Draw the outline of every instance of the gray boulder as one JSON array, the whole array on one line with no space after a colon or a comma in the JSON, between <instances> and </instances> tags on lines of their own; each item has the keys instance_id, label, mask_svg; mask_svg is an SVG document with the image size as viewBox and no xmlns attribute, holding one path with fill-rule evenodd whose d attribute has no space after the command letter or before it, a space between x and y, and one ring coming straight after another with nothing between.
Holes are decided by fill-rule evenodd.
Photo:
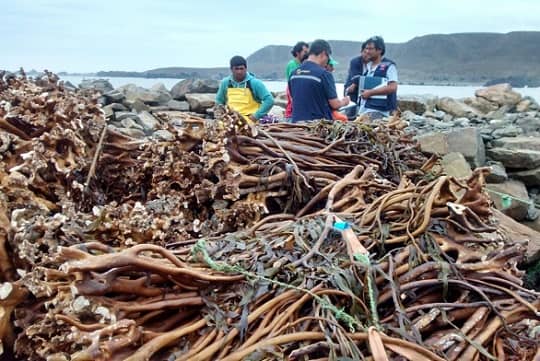
<instances>
[{"instance_id":1,"label":"gray boulder","mask_svg":"<svg viewBox=\"0 0 540 361\"><path fill-rule=\"evenodd\" d=\"M143 130L143 127L139 124L134 119L127 117L129 118L124 118L120 121L120 125L124 128L131 128L136 129Z\"/></svg>"},{"instance_id":2,"label":"gray boulder","mask_svg":"<svg viewBox=\"0 0 540 361\"><path fill-rule=\"evenodd\" d=\"M434 95L412 95L408 96L400 96L398 100L398 106L401 111L410 111L416 114L421 115L428 111L432 111L435 107L438 101L438 97Z\"/></svg>"},{"instance_id":3,"label":"gray boulder","mask_svg":"<svg viewBox=\"0 0 540 361\"><path fill-rule=\"evenodd\" d=\"M171 99L171 95L167 91L153 90L149 90L145 88L140 87L133 84L129 84L118 88L126 97L126 102L132 103L138 100L144 103L150 105L154 105L165 104Z\"/></svg>"},{"instance_id":4,"label":"gray boulder","mask_svg":"<svg viewBox=\"0 0 540 361\"><path fill-rule=\"evenodd\" d=\"M122 103L125 98L125 95L119 90L115 90L117 89L113 90L112 90L104 94L104 96L107 100L108 103Z\"/></svg>"},{"instance_id":5,"label":"gray boulder","mask_svg":"<svg viewBox=\"0 0 540 361\"><path fill-rule=\"evenodd\" d=\"M285 112L285 108L284 108L280 106L274 105L270 110L268 113L268 114L277 116L278 117L283 118Z\"/></svg>"},{"instance_id":6,"label":"gray boulder","mask_svg":"<svg viewBox=\"0 0 540 361\"><path fill-rule=\"evenodd\" d=\"M186 101L180 101L172 99L167 104L168 109L172 110L183 111L189 111L189 103Z\"/></svg>"},{"instance_id":7,"label":"gray boulder","mask_svg":"<svg viewBox=\"0 0 540 361\"><path fill-rule=\"evenodd\" d=\"M478 114L478 111L470 106L462 102L452 98L448 97L442 97L437 103L437 108L443 111L456 117L470 117Z\"/></svg>"},{"instance_id":8,"label":"gray boulder","mask_svg":"<svg viewBox=\"0 0 540 361\"><path fill-rule=\"evenodd\" d=\"M207 109L213 107L215 104L215 100L216 94L202 94L196 93L198 94L186 94L185 96L190 106L190 110L199 113L205 113Z\"/></svg>"},{"instance_id":9,"label":"gray boulder","mask_svg":"<svg viewBox=\"0 0 540 361\"><path fill-rule=\"evenodd\" d=\"M490 112L485 115L485 118L490 119L501 119L505 118L505 115L511 110L511 106L507 105L503 105L498 109Z\"/></svg>"},{"instance_id":10,"label":"gray boulder","mask_svg":"<svg viewBox=\"0 0 540 361\"><path fill-rule=\"evenodd\" d=\"M497 209L501 211L508 216L518 221L524 220L528 218L529 209L531 200L530 199L526 187L522 182L515 180L509 180L503 183L493 184L487 184L487 190Z\"/></svg>"},{"instance_id":11,"label":"gray boulder","mask_svg":"<svg viewBox=\"0 0 540 361\"><path fill-rule=\"evenodd\" d=\"M471 127L455 129L445 132L432 133L416 137L422 150L428 153L437 154L442 156L452 152L457 152L462 154L471 166L475 168L484 165L485 161L485 147L479 129Z\"/></svg>"},{"instance_id":12,"label":"gray boulder","mask_svg":"<svg viewBox=\"0 0 540 361\"><path fill-rule=\"evenodd\" d=\"M531 99L524 98L526 99L522 99L516 106L516 111L522 113L520 112L524 112L528 111L532 103Z\"/></svg>"},{"instance_id":13,"label":"gray boulder","mask_svg":"<svg viewBox=\"0 0 540 361\"><path fill-rule=\"evenodd\" d=\"M150 132L156 130L160 125L160 124L159 120L154 117L153 115L146 111L143 111L138 114L139 122L145 132Z\"/></svg>"},{"instance_id":14,"label":"gray boulder","mask_svg":"<svg viewBox=\"0 0 540 361\"><path fill-rule=\"evenodd\" d=\"M122 120L127 118L131 118L135 120L139 120L137 119L139 118L136 113L131 112L127 111L119 111L115 113L115 120L118 121L122 121Z\"/></svg>"},{"instance_id":15,"label":"gray boulder","mask_svg":"<svg viewBox=\"0 0 540 361\"><path fill-rule=\"evenodd\" d=\"M515 123L517 125L522 128L525 133L528 133L540 131L540 118L536 117L531 117L525 116L525 117L517 119Z\"/></svg>"},{"instance_id":16,"label":"gray boulder","mask_svg":"<svg viewBox=\"0 0 540 361\"><path fill-rule=\"evenodd\" d=\"M274 104L283 108L286 108L287 102L286 92L276 92L278 93L274 93Z\"/></svg>"},{"instance_id":17,"label":"gray boulder","mask_svg":"<svg viewBox=\"0 0 540 361\"><path fill-rule=\"evenodd\" d=\"M476 109L481 113L485 114L490 112L495 111L499 108L499 105L484 98L478 97L469 97L464 99L464 103Z\"/></svg>"},{"instance_id":18,"label":"gray boulder","mask_svg":"<svg viewBox=\"0 0 540 361\"><path fill-rule=\"evenodd\" d=\"M170 132L169 131L164 129L159 129L161 130L158 130L153 133L153 137L156 139L164 141L171 141L175 140L175 136Z\"/></svg>"},{"instance_id":19,"label":"gray boulder","mask_svg":"<svg viewBox=\"0 0 540 361\"><path fill-rule=\"evenodd\" d=\"M515 172L510 173L509 175L513 178L521 181L526 185L530 187L539 186L540 184L540 167L532 169Z\"/></svg>"},{"instance_id":20,"label":"gray boulder","mask_svg":"<svg viewBox=\"0 0 540 361\"><path fill-rule=\"evenodd\" d=\"M513 107L518 104L521 100L521 95L517 92L513 91L511 85L506 83L503 83L479 89L475 92L476 96L498 104L501 106L506 105Z\"/></svg>"},{"instance_id":21,"label":"gray boulder","mask_svg":"<svg viewBox=\"0 0 540 361\"><path fill-rule=\"evenodd\" d=\"M163 83L155 83L150 89L151 91L162 92L169 93L168 89L167 89Z\"/></svg>"},{"instance_id":22,"label":"gray boulder","mask_svg":"<svg viewBox=\"0 0 540 361\"><path fill-rule=\"evenodd\" d=\"M121 133L131 137L140 139L145 137L145 133L142 130L134 128L126 128L120 127L115 129Z\"/></svg>"},{"instance_id":23,"label":"gray boulder","mask_svg":"<svg viewBox=\"0 0 540 361\"><path fill-rule=\"evenodd\" d=\"M94 90L99 92L103 94L113 90L114 89L110 82L106 79L86 79L88 80L84 80L79 84L79 88L82 90Z\"/></svg>"},{"instance_id":24,"label":"gray boulder","mask_svg":"<svg viewBox=\"0 0 540 361\"><path fill-rule=\"evenodd\" d=\"M470 166L467 162L464 156L460 153L455 152L451 152L443 156L441 160L441 165L444 170L446 174L458 178L467 178L472 175L472 171Z\"/></svg>"},{"instance_id":25,"label":"gray boulder","mask_svg":"<svg viewBox=\"0 0 540 361\"><path fill-rule=\"evenodd\" d=\"M125 111L129 110L122 104L118 103L112 103L103 107L103 111L104 111L106 117L108 118L112 117L115 112L118 111Z\"/></svg>"},{"instance_id":26,"label":"gray boulder","mask_svg":"<svg viewBox=\"0 0 540 361\"><path fill-rule=\"evenodd\" d=\"M217 93L219 86L219 81L210 79L186 79L181 81L174 85L170 92L173 99L180 100L186 100L186 94L203 93Z\"/></svg>"},{"instance_id":27,"label":"gray boulder","mask_svg":"<svg viewBox=\"0 0 540 361\"><path fill-rule=\"evenodd\" d=\"M511 137L515 137L520 135L523 134L523 130L519 127L513 125L509 125L509 126L499 128L494 130L491 134L493 138Z\"/></svg>"},{"instance_id":28,"label":"gray boulder","mask_svg":"<svg viewBox=\"0 0 540 361\"><path fill-rule=\"evenodd\" d=\"M540 166L540 139L535 137L517 136L518 137L494 139L491 143L492 148L487 151L488 156L492 159L502 162L506 168L517 169L532 169Z\"/></svg>"}]
</instances>

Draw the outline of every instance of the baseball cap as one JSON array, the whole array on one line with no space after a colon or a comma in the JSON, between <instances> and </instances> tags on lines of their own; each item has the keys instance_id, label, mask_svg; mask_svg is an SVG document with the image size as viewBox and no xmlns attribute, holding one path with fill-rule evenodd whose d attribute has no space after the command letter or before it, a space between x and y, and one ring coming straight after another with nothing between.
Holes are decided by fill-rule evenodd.
<instances>
[{"instance_id":1,"label":"baseball cap","mask_svg":"<svg viewBox=\"0 0 540 361\"><path fill-rule=\"evenodd\" d=\"M331 57L329 57L328 65L330 65L334 67L339 64L336 60Z\"/></svg>"}]
</instances>

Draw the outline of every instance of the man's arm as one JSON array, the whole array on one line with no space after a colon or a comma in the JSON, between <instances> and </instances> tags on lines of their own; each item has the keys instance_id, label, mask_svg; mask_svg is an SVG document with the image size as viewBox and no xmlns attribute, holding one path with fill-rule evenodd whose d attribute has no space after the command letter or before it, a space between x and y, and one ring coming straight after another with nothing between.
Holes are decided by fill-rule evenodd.
<instances>
[{"instance_id":1,"label":"man's arm","mask_svg":"<svg viewBox=\"0 0 540 361\"><path fill-rule=\"evenodd\" d=\"M366 99L372 96L379 95L386 95L392 93L397 92L398 84L397 82L393 81L394 82L390 82L385 86L380 88L363 90L361 93L362 98Z\"/></svg>"},{"instance_id":2,"label":"man's arm","mask_svg":"<svg viewBox=\"0 0 540 361\"><path fill-rule=\"evenodd\" d=\"M227 78L226 78L221 81L221 82L216 95L216 103L219 104L224 105L226 104L226 100L227 82L228 84Z\"/></svg>"},{"instance_id":3,"label":"man's arm","mask_svg":"<svg viewBox=\"0 0 540 361\"><path fill-rule=\"evenodd\" d=\"M331 99L328 100L329 104L332 109L336 110L340 108L349 104L350 100L349 96L346 96L341 100L337 98Z\"/></svg>"},{"instance_id":4,"label":"man's arm","mask_svg":"<svg viewBox=\"0 0 540 361\"><path fill-rule=\"evenodd\" d=\"M272 107L274 103L274 99L271 93L267 89L263 83L258 79L252 79L251 82L252 89L254 93L254 97L262 103L258 109L252 116L257 120L264 116L269 112Z\"/></svg>"},{"instance_id":5,"label":"man's arm","mask_svg":"<svg viewBox=\"0 0 540 361\"><path fill-rule=\"evenodd\" d=\"M322 85L330 106L333 109L338 109L349 104L350 99L347 95L341 100L337 98L337 94L335 85L335 81L332 74L326 71L321 78L322 82Z\"/></svg>"}]
</instances>

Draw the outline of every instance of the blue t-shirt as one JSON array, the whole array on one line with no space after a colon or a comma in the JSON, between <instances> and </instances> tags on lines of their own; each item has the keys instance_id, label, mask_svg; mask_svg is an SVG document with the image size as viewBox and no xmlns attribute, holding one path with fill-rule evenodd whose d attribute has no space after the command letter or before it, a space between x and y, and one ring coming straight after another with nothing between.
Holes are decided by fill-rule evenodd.
<instances>
[{"instance_id":1,"label":"blue t-shirt","mask_svg":"<svg viewBox=\"0 0 540 361\"><path fill-rule=\"evenodd\" d=\"M328 101L337 97L335 82L332 74L317 64L311 61L306 61L293 71L288 83L292 99L292 122L304 121L308 121L316 119L332 119L331 109Z\"/></svg>"}]
</instances>

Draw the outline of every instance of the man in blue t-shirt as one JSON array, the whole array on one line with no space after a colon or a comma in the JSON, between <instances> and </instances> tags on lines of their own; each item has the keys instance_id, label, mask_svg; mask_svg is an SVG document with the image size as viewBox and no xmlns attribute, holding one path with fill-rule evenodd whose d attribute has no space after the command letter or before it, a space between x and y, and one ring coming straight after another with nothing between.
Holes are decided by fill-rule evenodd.
<instances>
[{"instance_id":1,"label":"man in blue t-shirt","mask_svg":"<svg viewBox=\"0 0 540 361\"><path fill-rule=\"evenodd\" d=\"M349 104L349 96L338 100L334 79L331 73L324 68L328 63L332 52L328 41L318 39L313 42L310 47L307 60L302 63L292 74L289 80L288 84L291 94L293 107L292 122L305 121L309 121L319 119L332 119L332 110L337 109Z\"/></svg>"}]
</instances>

